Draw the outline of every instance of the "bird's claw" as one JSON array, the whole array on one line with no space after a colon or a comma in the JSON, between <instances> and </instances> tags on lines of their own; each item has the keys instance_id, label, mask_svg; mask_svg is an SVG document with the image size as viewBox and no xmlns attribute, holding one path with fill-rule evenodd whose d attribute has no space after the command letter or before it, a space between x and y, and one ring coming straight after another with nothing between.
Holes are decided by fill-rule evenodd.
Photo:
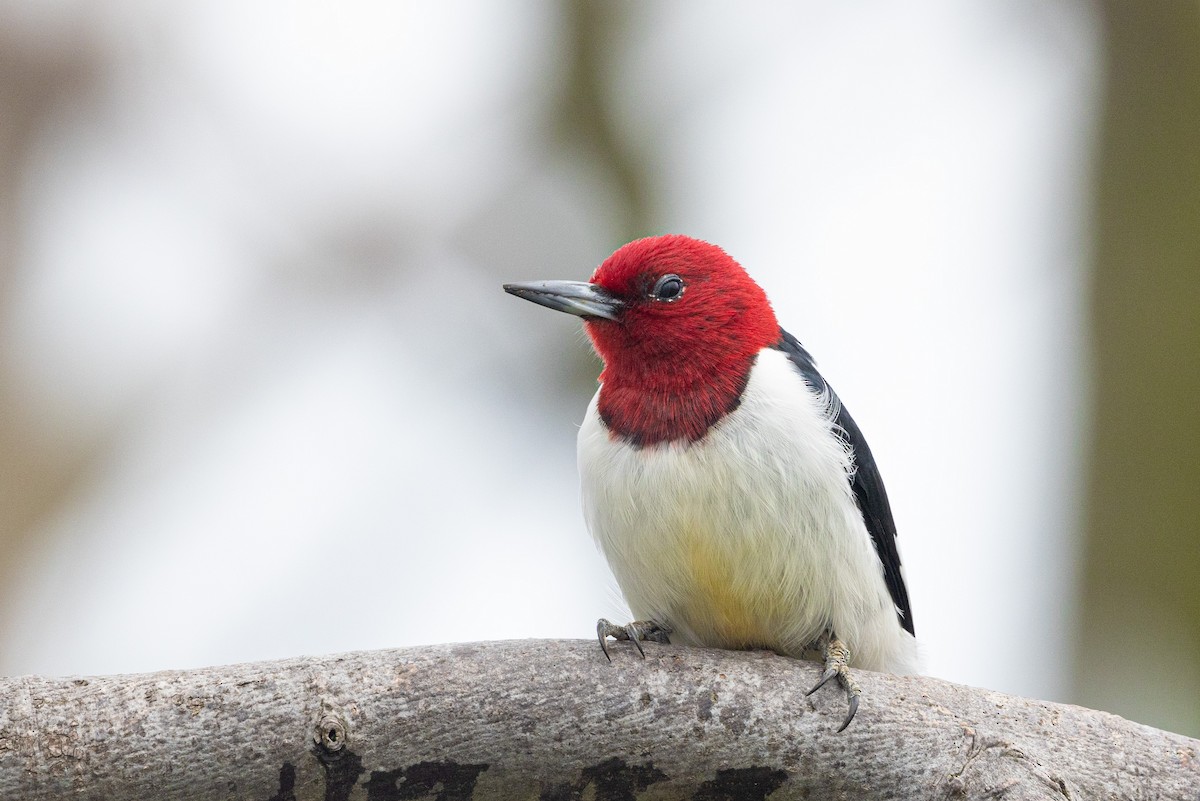
<instances>
[{"instance_id":1,"label":"bird's claw","mask_svg":"<svg viewBox=\"0 0 1200 801\"><path fill-rule=\"evenodd\" d=\"M611 656L607 644L607 639L610 635L616 640L627 640L633 643L641 656L645 659L645 653L640 641L651 641L669 645L670 628L653 620L645 621L635 621L623 626L616 625L606 619L602 618L597 621L597 638L605 655L611 663Z\"/></svg>"},{"instance_id":2,"label":"bird's claw","mask_svg":"<svg viewBox=\"0 0 1200 801\"><path fill-rule=\"evenodd\" d=\"M806 696L810 696L825 685L832 679L838 675L837 668L831 667L826 669L816 684L805 693Z\"/></svg>"},{"instance_id":3,"label":"bird's claw","mask_svg":"<svg viewBox=\"0 0 1200 801\"><path fill-rule=\"evenodd\" d=\"M861 689L849 671L848 664L850 657L850 650L842 641L831 635L822 638L822 646L825 669L822 675L815 685L804 694L809 697L835 677L846 693L848 705L848 713L837 732L843 731L848 727L858 711Z\"/></svg>"},{"instance_id":4,"label":"bird's claw","mask_svg":"<svg viewBox=\"0 0 1200 801\"><path fill-rule=\"evenodd\" d=\"M859 705L859 691L856 684L854 690L847 690L848 698L848 710L847 715L840 727L837 730L838 734L848 727L855 716Z\"/></svg>"}]
</instances>

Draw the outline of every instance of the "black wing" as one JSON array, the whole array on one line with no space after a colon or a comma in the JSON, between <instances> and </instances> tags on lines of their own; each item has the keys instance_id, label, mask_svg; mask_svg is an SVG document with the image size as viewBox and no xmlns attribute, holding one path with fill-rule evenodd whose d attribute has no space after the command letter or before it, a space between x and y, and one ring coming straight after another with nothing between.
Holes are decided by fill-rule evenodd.
<instances>
[{"instance_id":1,"label":"black wing","mask_svg":"<svg viewBox=\"0 0 1200 801\"><path fill-rule=\"evenodd\" d=\"M901 564L896 545L896 529L883 481L870 449L860 429L829 385L819 373L811 356L796 338L781 329L781 338L773 347L784 352L798 369L805 380L815 391L828 394L836 415L835 421L838 432L852 453L855 469L852 480L852 487L860 510L883 568L885 582L898 612L901 626L915 636L913 619L908 596L901 571Z\"/></svg>"}]
</instances>

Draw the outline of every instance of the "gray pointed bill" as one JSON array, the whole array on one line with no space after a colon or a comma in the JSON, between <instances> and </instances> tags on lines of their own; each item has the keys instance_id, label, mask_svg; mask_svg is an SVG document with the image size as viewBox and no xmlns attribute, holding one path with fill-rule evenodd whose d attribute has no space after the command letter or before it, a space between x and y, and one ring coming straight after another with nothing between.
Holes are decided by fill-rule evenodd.
<instances>
[{"instance_id":1,"label":"gray pointed bill","mask_svg":"<svg viewBox=\"0 0 1200 801\"><path fill-rule=\"evenodd\" d=\"M507 283L502 286L506 292L549 308L586 318L591 317L618 321L623 302L598 285L575 281L537 281L535 282Z\"/></svg>"}]
</instances>

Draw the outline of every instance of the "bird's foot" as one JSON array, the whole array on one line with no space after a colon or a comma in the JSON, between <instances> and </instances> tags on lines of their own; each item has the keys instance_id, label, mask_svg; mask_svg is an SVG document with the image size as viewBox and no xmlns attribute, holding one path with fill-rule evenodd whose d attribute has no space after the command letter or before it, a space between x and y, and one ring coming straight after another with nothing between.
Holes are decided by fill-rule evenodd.
<instances>
[{"instance_id":1,"label":"bird's foot","mask_svg":"<svg viewBox=\"0 0 1200 801\"><path fill-rule=\"evenodd\" d=\"M645 655L640 641L651 641L663 644L669 644L670 628L653 620L643 621L635 621L623 626L616 625L601 617L597 624L597 636L602 649L606 657L611 661L611 657L607 644L607 638L611 636L617 640L627 640L633 643L644 659Z\"/></svg>"},{"instance_id":2,"label":"bird's foot","mask_svg":"<svg viewBox=\"0 0 1200 801\"><path fill-rule=\"evenodd\" d=\"M847 728L857 712L861 690L849 671L848 664L850 657L850 649L834 635L827 635L822 638L822 648L825 670L818 682L804 694L809 697L836 676L846 694L848 703L848 714L837 731L841 732Z\"/></svg>"}]
</instances>

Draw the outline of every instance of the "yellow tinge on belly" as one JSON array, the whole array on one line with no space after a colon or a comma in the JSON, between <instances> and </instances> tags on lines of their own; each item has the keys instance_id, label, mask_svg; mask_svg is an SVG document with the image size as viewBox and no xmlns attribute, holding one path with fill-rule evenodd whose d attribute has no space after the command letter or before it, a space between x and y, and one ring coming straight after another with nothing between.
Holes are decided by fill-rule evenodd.
<instances>
[{"instance_id":1,"label":"yellow tinge on belly","mask_svg":"<svg viewBox=\"0 0 1200 801\"><path fill-rule=\"evenodd\" d=\"M731 562L738 558L753 558L748 554L735 554L732 549L718 548L703 535L693 531L687 539L687 564L690 571L691 583L684 615L697 635L708 645L733 648L774 647L775 639L766 628L770 611L763 587L735 586L734 571L730 569Z\"/></svg>"}]
</instances>

